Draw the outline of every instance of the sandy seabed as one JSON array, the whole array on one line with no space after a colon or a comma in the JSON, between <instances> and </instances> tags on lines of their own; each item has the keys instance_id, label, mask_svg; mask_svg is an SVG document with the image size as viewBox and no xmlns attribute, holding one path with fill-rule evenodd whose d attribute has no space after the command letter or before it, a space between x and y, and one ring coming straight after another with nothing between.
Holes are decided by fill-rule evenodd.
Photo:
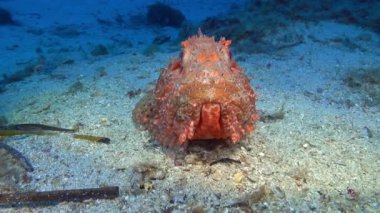
<instances>
[{"instance_id":1,"label":"sandy seabed","mask_svg":"<svg viewBox=\"0 0 380 213\"><path fill-rule=\"evenodd\" d=\"M329 22L321 22L313 25L295 24L294 29L306 36L302 44L270 54L241 54L235 52L234 56L250 78L259 95L257 106L263 117L269 118L268 115L283 114L277 119L268 119L258 122L256 131L245 140L233 146L217 145L211 149L200 146L190 146L187 151L164 148L149 137L149 133L136 127L132 119L132 109L145 92L129 95L129 91L147 90L158 77L160 68L166 67L170 59L177 56L178 52L159 52L151 56L142 55L140 49L132 47L124 53L57 67L50 74L38 74L19 82L8 85L6 92L0 94L1 108L7 113L8 123L41 123L69 128L79 127L80 133L110 137L110 145L92 143L74 139L68 133L49 136L16 136L2 139L1 143L5 143L22 153L34 167L34 171L26 173L27 178L17 181L1 178L3 188L12 191L39 191L106 186L120 186L120 196L113 200L91 200L81 203L69 202L51 206L35 206L1 207L0 212L55 212L59 211L90 212L203 212L238 212L257 211L304 212L349 211L378 212L380 208L380 131L380 112L378 106L367 107L363 102L363 94L353 91L343 81L349 73L360 68L380 67L379 38L372 34L374 39L360 44L366 51L354 50L328 40L337 36L350 36L354 38L361 32L371 34L355 27ZM26 172L19 168L10 171ZM312 40L305 35L316 35ZM23 167L16 161L13 166ZM332 28L338 29L331 33ZM234 159L224 161L219 159Z\"/></svg>"}]
</instances>

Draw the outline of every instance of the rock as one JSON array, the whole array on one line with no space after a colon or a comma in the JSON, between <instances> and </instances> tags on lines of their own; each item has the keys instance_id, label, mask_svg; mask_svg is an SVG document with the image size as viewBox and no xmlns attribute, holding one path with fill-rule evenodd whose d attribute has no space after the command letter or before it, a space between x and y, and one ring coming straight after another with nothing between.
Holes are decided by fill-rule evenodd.
<instances>
[{"instance_id":1,"label":"rock","mask_svg":"<svg viewBox=\"0 0 380 213\"><path fill-rule=\"evenodd\" d=\"M58 25L54 26L52 30L51 31L52 34L58 36L62 38L76 38L82 34L84 32L80 30L80 26L78 25L73 24L71 25Z\"/></svg>"},{"instance_id":2,"label":"rock","mask_svg":"<svg viewBox=\"0 0 380 213\"><path fill-rule=\"evenodd\" d=\"M0 26L3 25L17 25L17 24L12 18L12 14L11 16L10 12L5 9L0 7Z\"/></svg>"},{"instance_id":3,"label":"rock","mask_svg":"<svg viewBox=\"0 0 380 213\"><path fill-rule=\"evenodd\" d=\"M244 194L240 197L229 202L229 206L246 206L250 207L256 204L259 204L268 199L271 197L270 190L267 185L263 185L258 188L257 187L254 191L250 192ZM266 202L262 203L264 204Z\"/></svg>"},{"instance_id":4,"label":"rock","mask_svg":"<svg viewBox=\"0 0 380 213\"><path fill-rule=\"evenodd\" d=\"M6 116L2 115L0 115L0 126L6 125L8 122L8 118L7 120Z\"/></svg>"},{"instance_id":5,"label":"rock","mask_svg":"<svg viewBox=\"0 0 380 213\"><path fill-rule=\"evenodd\" d=\"M163 3L158 2L154 4L153 4L148 7L147 18L149 24L158 25L164 27L164 26L168 26L172 27L179 28L184 20L185 20L185 16L180 11L173 8Z\"/></svg>"},{"instance_id":6,"label":"rock","mask_svg":"<svg viewBox=\"0 0 380 213\"><path fill-rule=\"evenodd\" d=\"M186 156L185 159L186 164L196 164L199 160L197 155L195 154L190 154Z\"/></svg>"},{"instance_id":7,"label":"rock","mask_svg":"<svg viewBox=\"0 0 380 213\"><path fill-rule=\"evenodd\" d=\"M95 48L91 51L91 55L94 56L99 56L106 55L108 54L108 50L107 47L101 44L98 44L98 45L94 47Z\"/></svg>"},{"instance_id":8,"label":"rock","mask_svg":"<svg viewBox=\"0 0 380 213\"><path fill-rule=\"evenodd\" d=\"M165 43L170 40L170 36L162 35L158 35L160 36L156 36L153 41L153 44L160 45L164 43Z\"/></svg>"},{"instance_id":9,"label":"rock","mask_svg":"<svg viewBox=\"0 0 380 213\"><path fill-rule=\"evenodd\" d=\"M153 56L155 53L160 51L160 49L158 45L153 43L154 44L149 45L143 52L143 55L148 56Z\"/></svg>"},{"instance_id":10,"label":"rock","mask_svg":"<svg viewBox=\"0 0 380 213\"><path fill-rule=\"evenodd\" d=\"M155 189L155 184L157 184L157 180L161 180L165 179L166 175L166 170L162 169L155 165L147 163L140 163L135 165L135 166L128 170L128 191L133 194L139 194L141 193L151 191L154 187Z\"/></svg>"}]
</instances>

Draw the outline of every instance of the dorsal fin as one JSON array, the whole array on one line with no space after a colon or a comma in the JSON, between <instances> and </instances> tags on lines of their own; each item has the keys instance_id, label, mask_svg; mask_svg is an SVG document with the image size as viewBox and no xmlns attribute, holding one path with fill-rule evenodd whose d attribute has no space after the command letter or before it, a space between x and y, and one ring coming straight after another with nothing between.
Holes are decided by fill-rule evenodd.
<instances>
[{"instance_id":1,"label":"dorsal fin","mask_svg":"<svg viewBox=\"0 0 380 213\"><path fill-rule=\"evenodd\" d=\"M203 37L204 35L201 30L201 28L198 28L198 35L199 37Z\"/></svg>"}]
</instances>

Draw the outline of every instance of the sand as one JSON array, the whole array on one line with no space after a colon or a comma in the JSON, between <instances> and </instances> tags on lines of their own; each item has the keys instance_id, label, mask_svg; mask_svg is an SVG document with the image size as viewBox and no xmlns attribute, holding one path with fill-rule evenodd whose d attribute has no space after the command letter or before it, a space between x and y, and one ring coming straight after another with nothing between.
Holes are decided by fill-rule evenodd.
<instances>
[{"instance_id":1,"label":"sand","mask_svg":"<svg viewBox=\"0 0 380 213\"><path fill-rule=\"evenodd\" d=\"M102 56L88 56L90 48L84 48L92 29L84 29L87 35L82 36L77 46L83 44L84 51L71 50L60 57L54 50L51 56L64 60L74 58L75 64L59 64L49 68L49 72L37 73L21 81L7 85L6 92L0 93L0 111L10 123L41 123L68 128L79 127L81 133L109 137L111 144L98 144L72 138L70 134L64 133L52 136L18 136L3 138L0 143L5 143L22 153L34 167L34 172L20 171L23 165L15 161L13 167L18 168L13 177L24 172L27 178L19 178L9 182L9 178L0 178L5 184L0 184L0 192L56 190L106 186L120 186L120 196L113 200L90 200L78 203L72 202L43 206L0 207L0 211L11 212L174 212L194 211L217 212L276 211L285 212L328 212L348 211L378 212L380 207L380 131L380 115L379 106L365 106L363 93L352 91L343 80L356 69L380 67L379 36L360 27L325 21L317 23L297 23L288 31L301 33L305 39L302 44L269 54L248 54L232 52L251 80L259 96L257 107L263 117L283 110L283 118L257 123L257 129L245 140L233 146L218 145L212 150L197 146L190 147L187 151L165 148L152 139L148 132L137 127L132 120L131 112L138 101L157 79L161 68L167 66L169 60L179 54L179 45L164 44L151 56L144 55L142 51L157 33L156 29L131 29L123 32L133 46L110 48L112 53ZM351 49L338 43L330 42L333 37L354 38L361 34L369 34L373 39L359 43L361 49ZM14 68L14 62L20 60L15 51L7 55L13 60L2 60L7 70ZM34 40L22 39L16 42L22 49L31 49ZM76 40L60 43L67 39L58 38L59 43L53 45L53 49L75 45ZM8 31L24 38L26 30L22 28ZM35 40L44 40L55 35L45 34L41 36L33 35ZM149 34L144 38L130 36L137 32ZM222 158L235 159L228 162L216 162ZM3 170L13 166L0 162ZM127 93L140 90L135 96ZM163 32L173 33L172 29L167 29ZM109 36L114 33L106 31L105 35ZM42 48L49 46L39 43ZM8 52L2 48L4 56Z\"/></svg>"}]
</instances>

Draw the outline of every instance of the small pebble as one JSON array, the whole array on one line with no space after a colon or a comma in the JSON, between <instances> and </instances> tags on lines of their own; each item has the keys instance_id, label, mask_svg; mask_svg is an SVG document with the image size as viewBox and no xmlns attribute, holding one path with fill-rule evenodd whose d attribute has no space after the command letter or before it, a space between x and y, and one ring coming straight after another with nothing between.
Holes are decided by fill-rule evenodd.
<instances>
[{"instance_id":1,"label":"small pebble","mask_svg":"<svg viewBox=\"0 0 380 213\"><path fill-rule=\"evenodd\" d=\"M375 202L371 203L370 202L370 206L373 208L378 209L380 207L379 203Z\"/></svg>"},{"instance_id":2,"label":"small pebble","mask_svg":"<svg viewBox=\"0 0 380 213\"><path fill-rule=\"evenodd\" d=\"M311 200L308 204L309 209L314 212L315 210L316 212L319 208L319 204L316 202L311 202Z\"/></svg>"},{"instance_id":3,"label":"small pebble","mask_svg":"<svg viewBox=\"0 0 380 213\"><path fill-rule=\"evenodd\" d=\"M242 181L245 179L245 175L240 171L236 173L235 173L233 177L233 180L235 184L239 184L243 182Z\"/></svg>"},{"instance_id":4,"label":"small pebble","mask_svg":"<svg viewBox=\"0 0 380 213\"><path fill-rule=\"evenodd\" d=\"M190 154L186 156L185 159L186 164L197 164L195 163L199 160L198 159L197 155L193 154Z\"/></svg>"},{"instance_id":5,"label":"small pebble","mask_svg":"<svg viewBox=\"0 0 380 213\"><path fill-rule=\"evenodd\" d=\"M281 199L285 198L286 194L285 193L281 188L277 186L273 186L271 189L273 193L276 197Z\"/></svg>"},{"instance_id":6,"label":"small pebble","mask_svg":"<svg viewBox=\"0 0 380 213\"><path fill-rule=\"evenodd\" d=\"M111 124L108 118L106 117L102 117L100 120L101 125L104 126L110 126Z\"/></svg>"},{"instance_id":7,"label":"small pebble","mask_svg":"<svg viewBox=\"0 0 380 213\"><path fill-rule=\"evenodd\" d=\"M220 181L222 179L222 175L220 171L221 170L216 170L212 173L211 178L216 181Z\"/></svg>"},{"instance_id":8,"label":"small pebble","mask_svg":"<svg viewBox=\"0 0 380 213\"><path fill-rule=\"evenodd\" d=\"M152 180L161 180L165 179L166 175L166 171L160 169L158 170L151 175L150 178Z\"/></svg>"},{"instance_id":9,"label":"small pebble","mask_svg":"<svg viewBox=\"0 0 380 213\"><path fill-rule=\"evenodd\" d=\"M186 197L186 194L178 194L180 195L175 195L170 202L173 203L177 204L180 203L185 203L187 195Z\"/></svg>"}]
</instances>

